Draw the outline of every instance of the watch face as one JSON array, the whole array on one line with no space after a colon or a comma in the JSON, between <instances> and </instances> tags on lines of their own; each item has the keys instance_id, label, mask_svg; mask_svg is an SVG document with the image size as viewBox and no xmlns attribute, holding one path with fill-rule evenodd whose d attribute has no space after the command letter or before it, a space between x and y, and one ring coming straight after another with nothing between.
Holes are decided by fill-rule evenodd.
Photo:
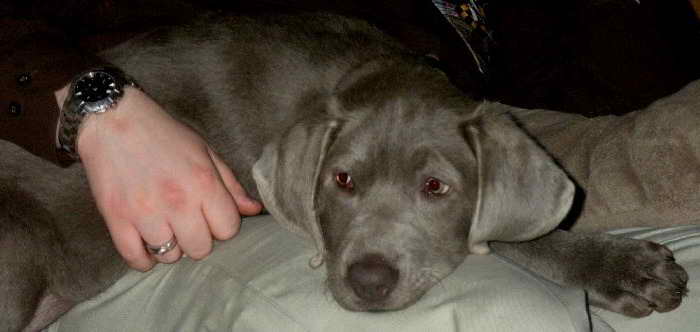
<instances>
[{"instance_id":1,"label":"watch face","mask_svg":"<svg viewBox=\"0 0 700 332\"><path fill-rule=\"evenodd\" d=\"M79 79L75 84L75 96L88 103L91 103L102 100L110 96L116 92L116 83L113 77L107 73L98 71L96 72L91 72Z\"/></svg>"}]
</instances>

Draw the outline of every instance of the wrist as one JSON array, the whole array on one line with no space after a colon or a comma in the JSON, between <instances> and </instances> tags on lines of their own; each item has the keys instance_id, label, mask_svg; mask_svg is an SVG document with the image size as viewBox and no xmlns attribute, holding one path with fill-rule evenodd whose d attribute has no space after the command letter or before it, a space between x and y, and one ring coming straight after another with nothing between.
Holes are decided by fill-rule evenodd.
<instances>
[{"instance_id":1,"label":"wrist","mask_svg":"<svg viewBox=\"0 0 700 332\"><path fill-rule=\"evenodd\" d=\"M118 104L107 112L92 114L87 114L84 118L78 130L75 140L75 147L77 155L82 159L88 158L99 148L100 136L105 135L116 136L124 134L131 126L130 121L137 121L138 113L143 110L143 100L150 98L138 88L129 87L124 89L124 93Z\"/></svg>"},{"instance_id":2,"label":"wrist","mask_svg":"<svg viewBox=\"0 0 700 332\"><path fill-rule=\"evenodd\" d=\"M69 86L56 92L56 98L61 110L57 133L59 149L65 152L67 156L74 160L80 160L77 143L79 134L85 122L96 115L104 113L110 113L118 106L129 87L138 87L134 81L120 70L112 67L105 67L87 71L77 76Z\"/></svg>"}]
</instances>

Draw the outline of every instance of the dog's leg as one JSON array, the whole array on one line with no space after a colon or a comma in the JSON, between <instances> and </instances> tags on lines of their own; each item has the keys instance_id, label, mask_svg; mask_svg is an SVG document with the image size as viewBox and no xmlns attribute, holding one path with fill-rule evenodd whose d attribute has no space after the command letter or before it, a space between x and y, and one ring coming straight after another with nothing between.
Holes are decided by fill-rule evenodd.
<instances>
[{"instance_id":1,"label":"dog's leg","mask_svg":"<svg viewBox=\"0 0 700 332\"><path fill-rule=\"evenodd\" d=\"M5 332L11 332L22 331L31 321L36 307L40 300L42 291L42 282L34 273L33 269L19 264L6 254L7 247L5 246L9 242L0 239L0 248L2 248L0 255L3 265L0 274L0 314L0 331Z\"/></svg>"},{"instance_id":2,"label":"dog's leg","mask_svg":"<svg viewBox=\"0 0 700 332\"><path fill-rule=\"evenodd\" d=\"M46 294L41 300L32 318L31 322L22 332L37 332L42 330L47 327L61 316L70 310L77 303L65 300L51 294Z\"/></svg>"},{"instance_id":3,"label":"dog's leg","mask_svg":"<svg viewBox=\"0 0 700 332\"><path fill-rule=\"evenodd\" d=\"M73 307L77 303L66 301L45 292L45 281L36 274L37 270L31 267L15 265L16 266L4 267L4 271L0 272L0 295L2 299L0 303L0 332L38 332L45 328ZM6 280L12 280L12 283L5 283Z\"/></svg>"},{"instance_id":4,"label":"dog's leg","mask_svg":"<svg viewBox=\"0 0 700 332\"><path fill-rule=\"evenodd\" d=\"M7 183L0 183L0 328L0 332L31 331L40 331L72 307L75 303L62 300L49 293L51 281L47 277L47 261L57 259L56 240L57 234L51 223L51 215L29 194Z\"/></svg>"},{"instance_id":5,"label":"dog's leg","mask_svg":"<svg viewBox=\"0 0 700 332\"><path fill-rule=\"evenodd\" d=\"M630 239L603 234L594 234L574 233L558 230L534 241L516 243L494 242L492 247L496 253L512 260L543 276L563 285L579 287L587 290L590 304L609 310L635 317L644 317L653 311L664 312L672 310L679 306L686 291L688 276L685 270L675 262L671 251L664 246L652 242Z\"/></svg>"}]
</instances>

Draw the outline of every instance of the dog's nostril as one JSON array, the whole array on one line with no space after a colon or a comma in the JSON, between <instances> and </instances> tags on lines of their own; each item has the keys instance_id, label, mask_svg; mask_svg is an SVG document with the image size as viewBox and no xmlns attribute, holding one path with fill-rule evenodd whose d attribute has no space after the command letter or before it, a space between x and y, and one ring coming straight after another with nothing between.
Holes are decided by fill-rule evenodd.
<instances>
[{"instance_id":1,"label":"dog's nostril","mask_svg":"<svg viewBox=\"0 0 700 332\"><path fill-rule=\"evenodd\" d=\"M380 301L386 299L396 286L399 278L399 271L391 266L382 256L376 255L367 255L360 260L350 265L348 269L347 280L356 295L361 298L368 301Z\"/></svg>"}]
</instances>

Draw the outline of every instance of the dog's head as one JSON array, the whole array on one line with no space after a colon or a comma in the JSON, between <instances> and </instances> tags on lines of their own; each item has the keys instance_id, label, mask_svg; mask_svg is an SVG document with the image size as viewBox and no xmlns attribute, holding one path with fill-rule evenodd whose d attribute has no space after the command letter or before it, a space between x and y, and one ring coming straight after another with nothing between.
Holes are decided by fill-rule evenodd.
<instances>
[{"instance_id":1,"label":"dog's head","mask_svg":"<svg viewBox=\"0 0 700 332\"><path fill-rule=\"evenodd\" d=\"M573 196L573 185L548 155L502 111L507 106L495 103L475 103L464 97L442 75L431 68L415 64L389 64L377 62L363 66L347 76L328 99L323 116L301 121L268 146L254 168L254 176L266 207L281 223L312 238L318 251L312 266L326 262L329 288L340 305L351 310L389 310L403 308L417 301L425 292L455 269L468 253L487 254L489 241L520 241L533 239L554 229L567 212Z\"/></svg>"}]
</instances>

